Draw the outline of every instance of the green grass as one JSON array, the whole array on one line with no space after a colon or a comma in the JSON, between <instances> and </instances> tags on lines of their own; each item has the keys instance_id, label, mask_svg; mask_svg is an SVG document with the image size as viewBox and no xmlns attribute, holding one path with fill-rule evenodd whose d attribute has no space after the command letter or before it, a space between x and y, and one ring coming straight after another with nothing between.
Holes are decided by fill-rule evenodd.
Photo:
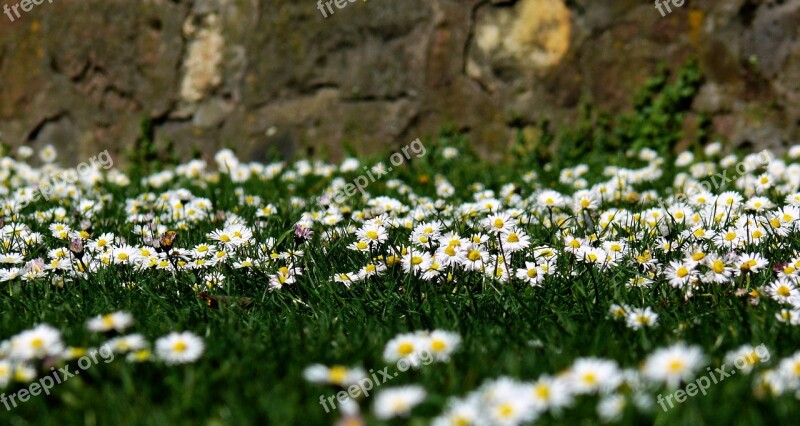
<instances>
[{"instance_id":1,"label":"green grass","mask_svg":"<svg viewBox=\"0 0 800 426\"><path fill-rule=\"evenodd\" d=\"M747 298L734 296L732 288L712 288L685 302L682 295L660 280L655 290L624 290L624 282L638 273L633 267L619 267L604 273L561 254L559 270L575 272L550 278L541 289L513 280L505 285L476 274L457 273L457 283L429 283L407 275L397 268L379 278L357 283L348 289L330 279L335 273L358 270L366 256L344 249L345 242L322 243L318 234L301 248L306 252L298 264L305 269L298 283L274 292L267 291L268 272L240 272L226 265L218 269L229 279L217 294L254 299L248 308L232 303L213 310L189 287L199 279L195 272L137 272L127 266L114 266L59 288L46 281L0 283L0 336L2 340L42 322L63 330L65 342L77 346L98 346L104 339L85 330L87 318L124 309L136 318L133 330L152 340L173 331L189 330L205 338L206 351L197 363L170 367L157 362L130 364L119 358L113 363L96 365L52 390L51 396L37 396L8 413L0 406L0 424L23 425L189 424L218 425L263 424L332 424L338 415L326 413L319 404L319 395L332 396L336 390L305 382L302 371L312 363L358 365L377 371L387 365L382 359L384 345L398 333L424 329L443 329L459 333L464 341L451 361L405 372L383 385L420 384L430 395L414 412L411 424L423 424L441 412L449 396L465 396L486 381L505 375L526 380L567 369L577 357L594 356L616 360L624 367L637 368L652 350L679 341L698 344L709 357L709 366L720 366L725 352L746 343L768 346L773 362L794 352L800 342L799 329L775 322L776 305L765 298L759 306L749 306ZM753 397L752 377L737 376L711 388L707 397L694 397L668 413L628 411L622 424L791 424L798 414L797 403L789 396L760 400ZM465 156L446 166L432 144L430 154L368 188L373 195L384 193L387 178L402 178L420 194L433 195L433 175L444 173L458 190L458 198L469 199L471 183L481 182L496 190L505 182L521 183L524 169L498 168ZM290 207L287 194L312 197L327 183L310 179L293 187L277 181L245 183L245 192L279 205L280 214L255 229L255 242L285 237L305 209ZM109 231L135 242L125 218L123 200L142 191L135 182L130 188L104 187L114 198L95 221L94 235ZM176 183L213 202L216 210L233 211L253 223L254 208L239 205L233 192L235 185L225 177L203 188L186 181ZM658 328L635 331L607 317L612 301L652 307L660 314ZM539 420L545 424L595 424L597 396L583 397L560 417L546 415ZM207 222L179 232L177 246L187 248L208 240L204 235L222 224ZM526 228L535 246L549 244L560 248L554 229L531 225ZM771 262L788 261L797 245L794 239L784 246L758 248ZM46 225L24 221L45 235L41 246L25 259L46 255L46 249L66 245L49 236ZM391 231L391 245L398 246L407 242L408 231ZM753 278L752 287L765 282L774 274L769 269ZM545 186L556 186L557 173L542 173ZM26 214L49 205L40 202L27 208ZM281 250L292 248L290 237L282 239ZM632 241L634 247L650 246L651 240ZM463 232L468 228L462 223L455 227ZM66 221L76 227L76 216ZM524 195L532 190L522 183ZM5 393L21 387L13 384ZM361 407L370 407L371 397Z\"/></svg>"}]
</instances>

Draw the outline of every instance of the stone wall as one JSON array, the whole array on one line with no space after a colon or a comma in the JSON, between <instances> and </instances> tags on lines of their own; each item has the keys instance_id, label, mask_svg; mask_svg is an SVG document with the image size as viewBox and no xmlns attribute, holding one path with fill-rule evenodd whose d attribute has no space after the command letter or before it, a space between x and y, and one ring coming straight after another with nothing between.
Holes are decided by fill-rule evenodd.
<instances>
[{"instance_id":1,"label":"stone wall","mask_svg":"<svg viewBox=\"0 0 800 426\"><path fill-rule=\"evenodd\" d=\"M339 156L342 145L370 153L437 132L445 122L462 130L489 157L504 152L516 129L546 118L557 125L571 123L579 101L589 101L614 112L630 108L631 93L653 74L659 61L675 67L696 56L707 78L693 109L712 113L714 130L736 145L779 146L800 141L800 0L748 0L692 1L662 17L651 1L615 0L359 0L324 18L313 0L58 0L40 5L11 22L0 14L0 139L13 146L54 144L75 164L107 148L118 157L138 139L142 118L152 120L159 145L171 140L184 157L196 146L209 153L224 145L234 147L243 158L262 159L276 151L286 156L311 147L321 156Z\"/></svg>"}]
</instances>

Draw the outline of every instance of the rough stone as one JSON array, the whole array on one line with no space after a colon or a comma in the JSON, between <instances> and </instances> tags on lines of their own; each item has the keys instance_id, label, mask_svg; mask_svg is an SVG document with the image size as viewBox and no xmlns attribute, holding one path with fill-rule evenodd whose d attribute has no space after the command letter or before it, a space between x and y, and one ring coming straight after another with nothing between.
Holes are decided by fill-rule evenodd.
<instances>
[{"instance_id":1,"label":"rough stone","mask_svg":"<svg viewBox=\"0 0 800 426\"><path fill-rule=\"evenodd\" d=\"M651 2L628 0L405 0L401 2L354 2L324 19L314 1L276 0L149 0L141 1L66 0L44 4L14 22L0 22L0 140L13 146L57 144L65 162L78 163L107 148L120 164L124 153L138 138L142 119L152 120L160 147L170 140L181 156L189 156L195 146L210 154L224 146L232 147L245 159L269 160L309 151L325 157L339 157L343 142L368 154L436 133L446 124L466 132L478 150L490 157L506 151L518 129L526 129L546 118L556 126L572 124L580 101L589 101L614 113L631 109L631 94L653 74L660 62L674 68L696 56L707 79L693 105L694 112L710 114L714 131L735 145L777 146L800 142L800 1L697 0L662 18Z\"/></svg>"}]
</instances>

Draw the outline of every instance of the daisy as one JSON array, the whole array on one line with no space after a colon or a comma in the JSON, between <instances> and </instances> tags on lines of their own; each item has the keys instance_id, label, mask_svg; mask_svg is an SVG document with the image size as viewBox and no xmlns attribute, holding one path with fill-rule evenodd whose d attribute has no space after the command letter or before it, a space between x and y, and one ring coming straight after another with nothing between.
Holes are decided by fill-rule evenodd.
<instances>
[{"instance_id":1,"label":"daisy","mask_svg":"<svg viewBox=\"0 0 800 426\"><path fill-rule=\"evenodd\" d=\"M731 211L737 209L742 202L743 198L739 193L732 191L727 191L717 196L716 202L717 206L721 207L727 211Z\"/></svg>"},{"instance_id":2,"label":"daisy","mask_svg":"<svg viewBox=\"0 0 800 426\"><path fill-rule=\"evenodd\" d=\"M501 282L505 282L508 280L509 274L505 266L502 256L492 256L489 262L490 267L483 270L488 276Z\"/></svg>"},{"instance_id":3,"label":"daisy","mask_svg":"<svg viewBox=\"0 0 800 426\"><path fill-rule=\"evenodd\" d=\"M738 369L747 374L751 372L755 366L761 363L768 362L770 358L769 350L762 344L757 347L753 347L752 345L747 344L727 353L725 357L725 363L734 365Z\"/></svg>"},{"instance_id":4,"label":"daisy","mask_svg":"<svg viewBox=\"0 0 800 426\"><path fill-rule=\"evenodd\" d=\"M94 252L100 252L105 250L113 245L115 237L114 234L108 233L104 233L97 238L89 241L87 244L87 249Z\"/></svg>"},{"instance_id":5,"label":"daisy","mask_svg":"<svg viewBox=\"0 0 800 426\"><path fill-rule=\"evenodd\" d=\"M124 336L117 337L108 341L104 346L110 347L113 352L122 354L130 352L133 352L144 349L148 347L148 343L142 335L138 334L132 334Z\"/></svg>"},{"instance_id":6,"label":"daisy","mask_svg":"<svg viewBox=\"0 0 800 426\"><path fill-rule=\"evenodd\" d=\"M68 239L70 234L72 230L70 227L63 223L53 223L48 227L51 232L51 234L54 238L63 239Z\"/></svg>"},{"instance_id":7,"label":"daisy","mask_svg":"<svg viewBox=\"0 0 800 426\"><path fill-rule=\"evenodd\" d=\"M472 244L467 249L466 258L463 264L466 271L483 271L489 259L489 254L483 247Z\"/></svg>"},{"instance_id":8,"label":"daisy","mask_svg":"<svg viewBox=\"0 0 800 426\"><path fill-rule=\"evenodd\" d=\"M456 246L448 245L446 246L442 246L436 251L435 256L437 262L446 267L461 265L466 261L468 253L466 249Z\"/></svg>"},{"instance_id":9,"label":"daisy","mask_svg":"<svg viewBox=\"0 0 800 426\"><path fill-rule=\"evenodd\" d=\"M277 214L277 209L275 205L271 204L267 204L266 206L259 208L256 212L256 216L260 218L268 217Z\"/></svg>"},{"instance_id":10,"label":"daisy","mask_svg":"<svg viewBox=\"0 0 800 426\"><path fill-rule=\"evenodd\" d=\"M789 388L796 389L800 386L800 350L780 362L777 368L779 374Z\"/></svg>"},{"instance_id":11,"label":"daisy","mask_svg":"<svg viewBox=\"0 0 800 426\"><path fill-rule=\"evenodd\" d=\"M50 356L57 356L63 352L64 348L61 337L61 333L54 328L46 324L42 324L23 332L11 338L8 356L9 358L25 361L35 359L41 359Z\"/></svg>"},{"instance_id":12,"label":"daisy","mask_svg":"<svg viewBox=\"0 0 800 426\"><path fill-rule=\"evenodd\" d=\"M794 326L800 325L800 309L796 309L790 310L786 309L782 309L777 313L775 315L775 319L779 322L783 323L787 323Z\"/></svg>"},{"instance_id":13,"label":"daisy","mask_svg":"<svg viewBox=\"0 0 800 426\"><path fill-rule=\"evenodd\" d=\"M649 306L644 308L633 308L627 313L626 320L627 327L637 330L643 328L653 327L657 325L658 315Z\"/></svg>"},{"instance_id":14,"label":"daisy","mask_svg":"<svg viewBox=\"0 0 800 426\"><path fill-rule=\"evenodd\" d=\"M434 257L431 262L427 270L423 274L421 278L426 281L430 281L439 276L444 272L445 266L441 263Z\"/></svg>"},{"instance_id":15,"label":"daisy","mask_svg":"<svg viewBox=\"0 0 800 426\"><path fill-rule=\"evenodd\" d=\"M360 280L360 279L357 273L353 274L349 273L340 273L333 276L335 282L344 284L348 288L354 283Z\"/></svg>"},{"instance_id":16,"label":"daisy","mask_svg":"<svg viewBox=\"0 0 800 426\"><path fill-rule=\"evenodd\" d=\"M509 232L514 224L509 214L505 213L499 213L490 215L484 220L483 225L486 230L490 233L495 234L505 233Z\"/></svg>"},{"instance_id":17,"label":"daisy","mask_svg":"<svg viewBox=\"0 0 800 426\"><path fill-rule=\"evenodd\" d=\"M5 388L11 381L13 377L13 367L12 363L8 360L0 359L0 389Z\"/></svg>"},{"instance_id":18,"label":"daisy","mask_svg":"<svg viewBox=\"0 0 800 426\"><path fill-rule=\"evenodd\" d=\"M256 265L252 258L248 257L245 257L245 258L239 261L234 262L233 265L234 269L252 268Z\"/></svg>"},{"instance_id":19,"label":"daisy","mask_svg":"<svg viewBox=\"0 0 800 426\"><path fill-rule=\"evenodd\" d=\"M602 246L605 251L616 261L620 261L622 257L627 251L627 244L623 241L618 241L612 240L610 241L603 241Z\"/></svg>"},{"instance_id":20,"label":"daisy","mask_svg":"<svg viewBox=\"0 0 800 426\"><path fill-rule=\"evenodd\" d=\"M627 317L628 313L631 309L630 307L624 304L617 304L615 303L610 306L609 313L612 319L622 319Z\"/></svg>"},{"instance_id":21,"label":"daisy","mask_svg":"<svg viewBox=\"0 0 800 426\"><path fill-rule=\"evenodd\" d=\"M683 343L678 343L668 347L658 349L647 358L642 368L642 372L645 377L656 382L664 382L671 388L675 388L682 382L686 382L692 378L696 369L704 362L704 357L700 348L696 346L688 346Z\"/></svg>"},{"instance_id":22,"label":"daisy","mask_svg":"<svg viewBox=\"0 0 800 426\"><path fill-rule=\"evenodd\" d=\"M406 360L411 366L418 367L420 364L421 352L428 349L429 341L418 334L414 333L405 333L397 336L388 342L385 347L383 354L384 361L389 362L397 362L401 360Z\"/></svg>"},{"instance_id":23,"label":"daisy","mask_svg":"<svg viewBox=\"0 0 800 426\"><path fill-rule=\"evenodd\" d=\"M196 258L205 258L212 257L217 251L216 247L212 245L202 243L195 246L190 253L190 255Z\"/></svg>"},{"instance_id":24,"label":"daisy","mask_svg":"<svg viewBox=\"0 0 800 426\"><path fill-rule=\"evenodd\" d=\"M744 208L747 210L758 212L762 212L766 210L769 210L775 207L774 203L766 197L757 196L751 198L745 203Z\"/></svg>"},{"instance_id":25,"label":"daisy","mask_svg":"<svg viewBox=\"0 0 800 426\"><path fill-rule=\"evenodd\" d=\"M713 253L703 259L703 264L709 269L703 277L705 282L716 283L718 284L730 282L731 278L738 275L739 270L730 265L720 256Z\"/></svg>"},{"instance_id":26,"label":"daisy","mask_svg":"<svg viewBox=\"0 0 800 426\"><path fill-rule=\"evenodd\" d=\"M646 277L637 276L639 277L633 277L629 279L626 283L626 288L638 288L649 287L653 284L653 280Z\"/></svg>"},{"instance_id":27,"label":"daisy","mask_svg":"<svg viewBox=\"0 0 800 426\"><path fill-rule=\"evenodd\" d=\"M365 265L362 269L358 271L358 275L360 279L364 279L368 277L378 276L387 269L386 265L379 263L370 263Z\"/></svg>"},{"instance_id":28,"label":"daisy","mask_svg":"<svg viewBox=\"0 0 800 426\"><path fill-rule=\"evenodd\" d=\"M381 420L386 420L397 417L403 417L408 415L413 408L425 399L426 393L421 386L407 386L384 389L377 395L374 404L374 412L376 417Z\"/></svg>"},{"instance_id":29,"label":"daisy","mask_svg":"<svg viewBox=\"0 0 800 426\"><path fill-rule=\"evenodd\" d=\"M42 148L42 149L39 153L39 158L45 163L51 163L55 161L57 157L57 150L51 145L49 144Z\"/></svg>"},{"instance_id":30,"label":"daisy","mask_svg":"<svg viewBox=\"0 0 800 426\"><path fill-rule=\"evenodd\" d=\"M737 248L744 243L744 239L742 238L742 234L735 228L732 227L730 228L723 229L715 233L712 239L713 243L717 246L721 248L728 249L733 249Z\"/></svg>"},{"instance_id":31,"label":"daisy","mask_svg":"<svg viewBox=\"0 0 800 426\"><path fill-rule=\"evenodd\" d=\"M545 246L541 246L533 250L533 257L539 262L543 261L549 264L554 265L558 257L557 251L550 247Z\"/></svg>"},{"instance_id":32,"label":"daisy","mask_svg":"<svg viewBox=\"0 0 800 426\"><path fill-rule=\"evenodd\" d=\"M411 241L416 244L421 245L427 245L441 237L440 230L440 225L436 223L422 223L415 227L411 235Z\"/></svg>"},{"instance_id":33,"label":"daisy","mask_svg":"<svg viewBox=\"0 0 800 426\"><path fill-rule=\"evenodd\" d=\"M230 229L220 229L213 231L207 235L211 240L216 241L223 244L227 246L230 245L235 246L235 242L234 237Z\"/></svg>"},{"instance_id":34,"label":"daisy","mask_svg":"<svg viewBox=\"0 0 800 426\"><path fill-rule=\"evenodd\" d=\"M451 354L458 349L462 338L456 333L440 330L434 330L428 335L426 340L427 346L426 350L432 354L435 361L441 362L445 362L449 361Z\"/></svg>"},{"instance_id":35,"label":"daisy","mask_svg":"<svg viewBox=\"0 0 800 426\"><path fill-rule=\"evenodd\" d=\"M509 378L503 377L483 386L481 390L481 398L480 403L483 409L484 418L479 424L503 425L517 425L528 422L532 422L539 416L529 396L530 394L529 387Z\"/></svg>"},{"instance_id":36,"label":"daisy","mask_svg":"<svg viewBox=\"0 0 800 426\"><path fill-rule=\"evenodd\" d=\"M431 424L433 426L470 426L479 424L480 418L480 411L479 404L474 397L466 400L456 399L449 400L446 411L440 416L434 419Z\"/></svg>"},{"instance_id":37,"label":"daisy","mask_svg":"<svg viewBox=\"0 0 800 426\"><path fill-rule=\"evenodd\" d=\"M562 379L552 377L548 375L541 375L532 386L531 392L529 394L534 408L538 411L553 410L557 411L572 404L573 398L568 386Z\"/></svg>"},{"instance_id":38,"label":"daisy","mask_svg":"<svg viewBox=\"0 0 800 426\"><path fill-rule=\"evenodd\" d=\"M583 190L576 192L573 196L573 211L577 213L584 210L595 210L599 208L600 202L600 198L598 194L592 191Z\"/></svg>"},{"instance_id":39,"label":"daisy","mask_svg":"<svg viewBox=\"0 0 800 426\"><path fill-rule=\"evenodd\" d=\"M500 239L502 243L502 248L508 253L513 253L525 249L530 246L530 238L523 231L516 228L512 228L508 231L500 234Z\"/></svg>"},{"instance_id":40,"label":"daisy","mask_svg":"<svg viewBox=\"0 0 800 426\"><path fill-rule=\"evenodd\" d=\"M348 249L359 252L365 252L365 253L370 251L370 246L369 242L361 240L357 240L359 241L355 241L346 247L348 248Z\"/></svg>"},{"instance_id":41,"label":"daisy","mask_svg":"<svg viewBox=\"0 0 800 426\"><path fill-rule=\"evenodd\" d=\"M312 383L329 384L346 388L351 385L356 384L360 381L368 377L365 371L361 368L350 368L339 365L328 367L321 364L314 364L305 369L303 375L306 380Z\"/></svg>"},{"instance_id":42,"label":"daisy","mask_svg":"<svg viewBox=\"0 0 800 426\"><path fill-rule=\"evenodd\" d=\"M19 253L12 252L0 255L0 263L13 264L18 264L24 262L24 256Z\"/></svg>"},{"instance_id":43,"label":"daisy","mask_svg":"<svg viewBox=\"0 0 800 426\"><path fill-rule=\"evenodd\" d=\"M388 238L388 234L384 226L378 225L365 224L364 226L356 231L356 235L358 239L364 242L370 243L370 242L378 244L385 242Z\"/></svg>"},{"instance_id":44,"label":"daisy","mask_svg":"<svg viewBox=\"0 0 800 426\"><path fill-rule=\"evenodd\" d=\"M563 196L559 193L555 191L551 190L543 190L537 197L537 202L542 208L549 209L563 207L565 203Z\"/></svg>"},{"instance_id":45,"label":"daisy","mask_svg":"<svg viewBox=\"0 0 800 426\"><path fill-rule=\"evenodd\" d=\"M133 323L133 316L127 312L121 311L113 313L97 316L89 320L86 327L91 331L96 332L107 332L113 330L120 332L124 331L127 328Z\"/></svg>"},{"instance_id":46,"label":"daisy","mask_svg":"<svg viewBox=\"0 0 800 426\"><path fill-rule=\"evenodd\" d=\"M572 391L577 394L586 394L598 392L606 393L616 388L623 381L617 364L613 361L595 358L578 358L573 364L568 373L568 382Z\"/></svg>"},{"instance_id":47,"label":"daisy","mask_svg":"<svg viewBox=\"0 0 800 426\"><path fill-rule=\"evenodd\" d=\"M612 258L610 258L607 252L601 248L589 247L584 247L575 255L578 259L599 267L613 266L614 262Z\"/></svg>"},{"instance_id":48,"label":"daisy","mask_svg":"<svg viewBox=\"0 0 800 426\"><path fill-rule=\"evenodd\" d=\"M789 303L791 298L800 296L800 292L794 282L782 279L780 279L770 284L766 289L766 292L771 298L779 303L784 304Z\"/></svg>"},{"instance_id":49,"label":"daisy","mask_svg":"<svg viewBox=\"0 0 800 426\"><path fill-rule=\"evenodd\" d=\"M516 394L508 393L494 399L485 409L488 420L486 424L497 425L517 425L534 422L538 416L538 412L535 411L531 402L520 393Z\"/></svg>"},{"instance_id":50,"label":"daisy","mask_svg":"<svg viewBox=\"0 0 800 426\"><path fill-rule=\"evenodd\" d=\"M539 286L543 282L546 272L537 264L533 262L525 262L525 268L518 268L515 275L517 278L527 283L532 286Z\"/></svg>"},{"instance_id":51,"label":"daisy","mask_svg":"<svg viewBox=\"0 0 800 426\"><path fill-rule=\"evenodd\" d=\"M692 262L671 261L670 266L665 269L664 273L671 286L682 289L690 282L697 277L698 273L695 269L695 264L691 263Z\"/></svg>"},{"instance_id":52,"label":"daisy","mask_svg":"<svg viewBox=\"0 0 800 426\"><path fill-rule=\"evenodd\" d=\"M130 245L124 244L125 245L118 246L111 249L112 258L113 264L127 264L134 263L138 255L138 250Z\"/></svg>"},{"instance_id":53,"label":"daisy","mask_svg":"<svg viewBox=\"0 0 800 426\"><path fill-rule=\"evenodd\" d=\"M759 254L755 253L745 253L740 255L736 263L742 272L749 272L756 273L767 265L767 261L764 257Z\"/></svg>"},{"instance_id":54,"label":"daisy","mask_svg":"<svg viewBox=\"0 0 800 426\"><path fill-rule=\"evenodd\" d=\"M410 250L409 253L402 258L402 264L403 270L407 273L415 274L415 273L428 271L432 263L432 256L425 252Z\"/></svg>"},{"instance_id":55,"label":"daisy","mask_svg":"<svg viewBox=\"0 0 800 426\"><path fill-rule=\"evenodd\" d=\"M172 332L166 336L159 338L155 343L155 348L158 358L169 364L177 364L192 363L199 359L204 350L204 344L202 339L190 332L181 332L183 333Z\"/></svg>"},{"instance_id":56,"label":"daisy","mask_svg":"<svg viewBox=\"0 0 800 426\"><path fill-rule=\"evenodd\" d=\"M22 383L28 383L33 381L37 376L37 370L32 366L26 363L19 363L14 366L14 370L13 377L15 381Z\"/></svg>"},{"instance_id":57,"label":"daisy","mask_svg":"<svg viewBox=\"0 0 800 426\"><path fill-rule=\"evenodd\" d=\"M627 401L624 395L618 394L614 394L603 397L599 402L597 406L597 412L598 416L602 422L607 423L616 422L622 419L623 413L627 405Z\"/></svg>"}]
</instances>

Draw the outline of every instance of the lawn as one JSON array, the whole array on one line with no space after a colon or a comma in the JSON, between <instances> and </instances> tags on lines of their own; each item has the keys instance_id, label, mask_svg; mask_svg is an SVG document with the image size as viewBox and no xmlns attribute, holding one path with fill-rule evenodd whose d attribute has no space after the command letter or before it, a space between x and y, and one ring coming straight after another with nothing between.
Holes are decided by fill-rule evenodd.
<instances>
[{"instance_id":1,"label":"lawn","mask_svg":"<svg viewBox=\"0 0 800 426\"><path fill-rule=\"evenodd\" d=\"M349 158L335 165L313 160L246 164L228 150L146 175L95 166L64 174L57 156L12 151L0 164L4 184L0 281L0 385L3 395L0 423L13 425L200 424L447 424L791 424L800 412L795 395L800 391L800 260L798 234L800 215L800 147L785 154L728 153L719 145L698 146L677 155L645 148L612 155L597 153L576 164L540 164L534 157L507 160L499 166L480 159L451 138L436 138L375 158ZM68 379L38 391L56 371L72 372Z\"/></svg>"}]
</instances>

